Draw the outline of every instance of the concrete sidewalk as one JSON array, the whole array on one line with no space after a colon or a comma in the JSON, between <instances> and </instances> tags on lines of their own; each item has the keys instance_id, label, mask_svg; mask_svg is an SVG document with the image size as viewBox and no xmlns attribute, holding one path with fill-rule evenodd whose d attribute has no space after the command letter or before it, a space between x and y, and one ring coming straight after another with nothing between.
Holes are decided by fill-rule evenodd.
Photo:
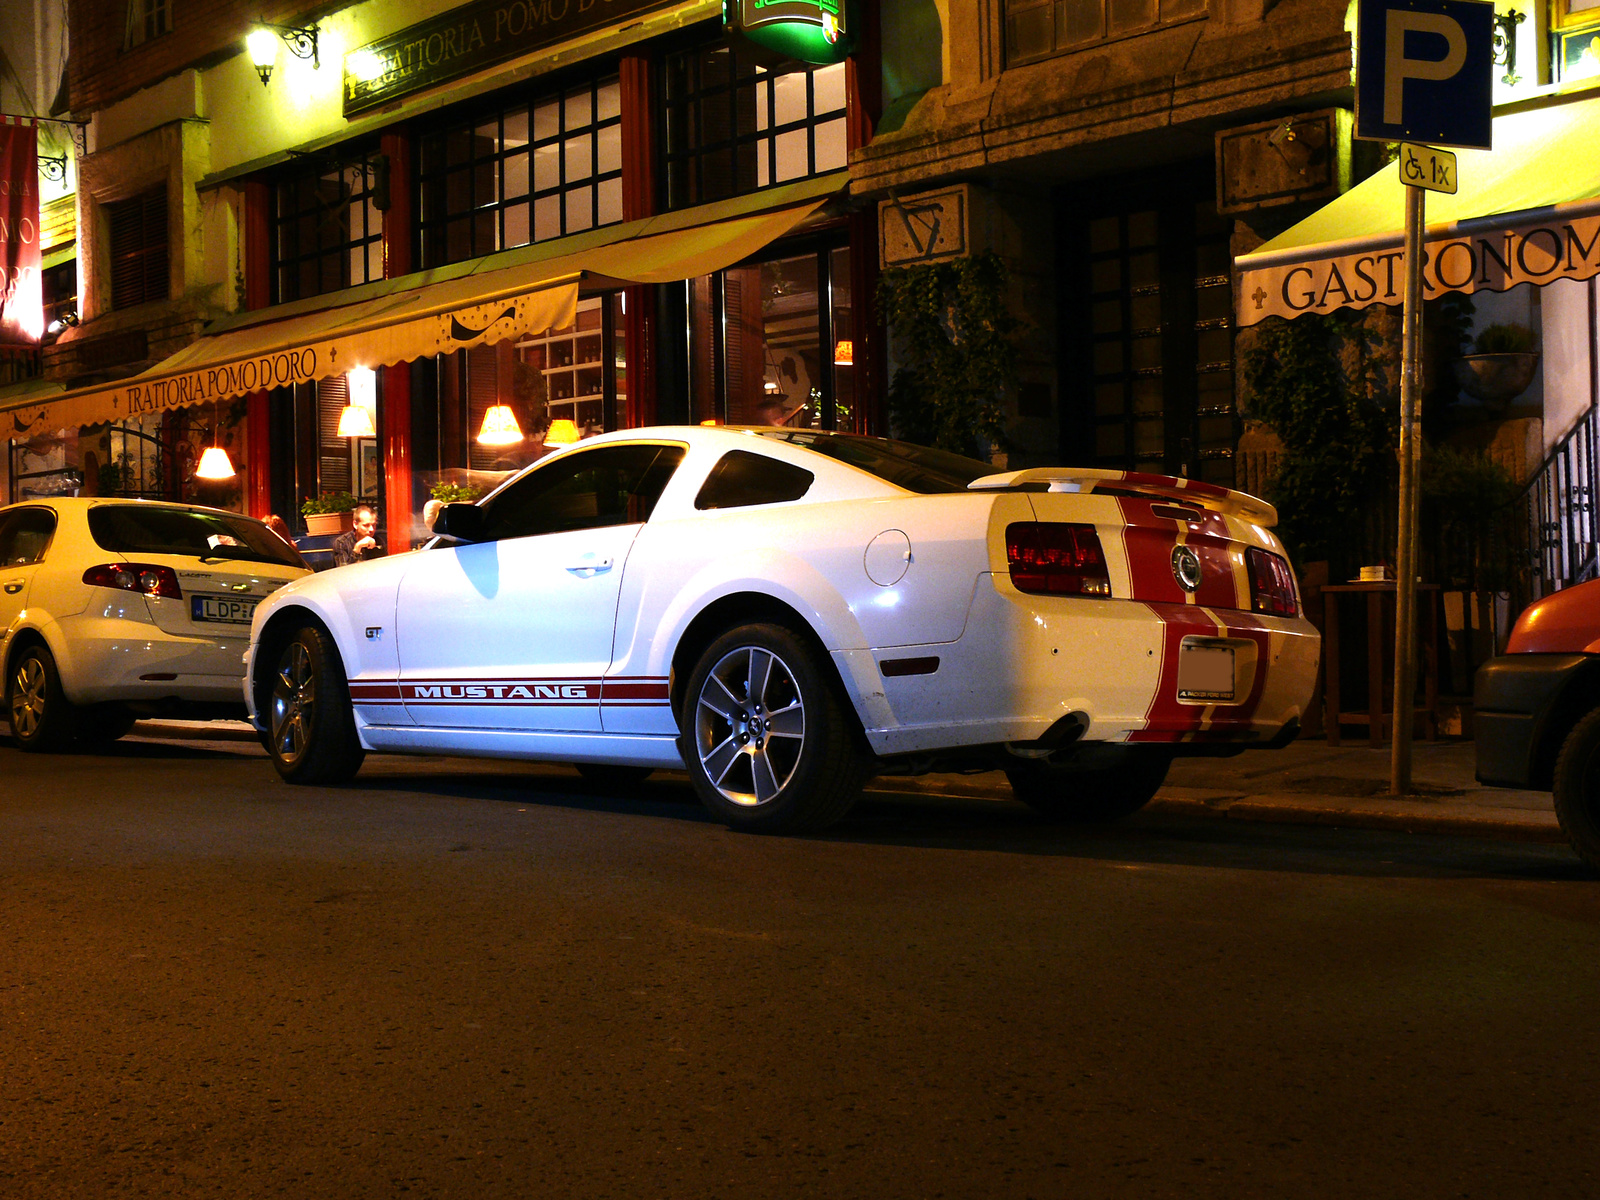
<instances>
[{"instance_id":1,"label":"concrete sidewalk","mask_svg":"<svg viewBox=\"0 0 1600 1200\"><path fill-rule=\"evenodd\" d=\"M1413 761L1414 794L1402 798L1388 795L1390 751L1358 745L1331 747L1321 740L1305 739L1278 751L1253 751L1229 758L1178 758L1148 811L1237 819L1443 833L1564 843L1549 793L1484 787L1474 780L1474 743L1460 740L1415 743ZM943 775L909 779L880 779L870 786L872 790L1010 799L1010 791L1003 774Z\"/></svg>"}]
</instances>

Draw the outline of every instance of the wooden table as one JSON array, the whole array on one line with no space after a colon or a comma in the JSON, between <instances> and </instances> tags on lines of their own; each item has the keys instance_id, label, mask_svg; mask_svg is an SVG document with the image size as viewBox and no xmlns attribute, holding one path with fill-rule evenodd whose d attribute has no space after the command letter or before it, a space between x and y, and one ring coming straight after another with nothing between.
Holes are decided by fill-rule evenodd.
<instances>
[{"instance_id":1,"label":"wooden table","mask_svg":"<svg viewBox=\"0 0 1600 1200\"><path fill-rule=\"evenodd\" d=\"M1393 652L1392 619L1385 623L1384 610L1392 607L1397 585L1392 581L1324 585L1325 622L1323 654L1325 685L1324 723L1327 745L1340 745L1340 722L1368 725L1370 746L1381 746L1392 730L1393 714L1387 710L1392 686L1385 687L1385 667ZM1348 713L1341 708L1339 607L1342 595L1365 594L1367 610L1368 711ZM1426 612L1425 633L1420 640L1424 704L1411 712L1424 718L1424 739L1432 741L1438 737L1438 666L1437 645L1439 584L1417 584L1417 611Z\"/></svg>"}]
</instances>

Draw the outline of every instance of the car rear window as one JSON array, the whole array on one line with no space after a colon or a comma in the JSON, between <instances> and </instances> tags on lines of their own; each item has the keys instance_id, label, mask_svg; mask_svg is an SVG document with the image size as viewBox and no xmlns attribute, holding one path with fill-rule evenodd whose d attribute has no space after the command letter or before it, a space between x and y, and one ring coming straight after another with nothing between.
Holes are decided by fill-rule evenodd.
<instances>
[{"instance_id":1,"label":"car rear window","mask_svg":"<svg viewBox=\"0 0 1600 1200\"><path fill-rule=\"evenodd\" d=\"M920 494L961 493L974 480L997 472L992 465L949 452L892 440L855 435L793 430L762 430L760 435L804 447L865 471L892 484Z\"/></svg>"},{"instance_id":2,"label":"car rear window","mask_svg":"<svg viewBox=\"0 0 1600 1200\"><path fill-rule=\"evenodd\" d=\"M249 561L302 567L306 565L296 549L259 522L239 515L165 507L126 504L94 506L87 515L91 536L102 549L121 554L175 554L213 560Z\"/></svg>"},{"instance_id":3,"label":"car rear window","mask_svg":"<svg viewBox=\"0 0 1600 1200\"><path fill-rule=\"evenodd\" d=\"M761 505L796 500L805 495L815 478L813 473L802 468L761 455L739 450L727 452L713 467L696 497L695 508L705 510Z\"/></svg>"}]
</instances>

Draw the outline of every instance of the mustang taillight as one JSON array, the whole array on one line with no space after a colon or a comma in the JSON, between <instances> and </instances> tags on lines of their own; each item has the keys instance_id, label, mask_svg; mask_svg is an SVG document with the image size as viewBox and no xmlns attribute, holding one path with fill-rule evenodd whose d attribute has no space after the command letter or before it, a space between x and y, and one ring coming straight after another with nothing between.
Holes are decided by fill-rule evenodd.
<instances>
[{"instance_id":1,"label":"mustang taillight","mask_svg":"<svg viewBox=\"0 0 1600 1200\"><path fill-rule=\"evenodd\" d=\"M1095 527L1087 524L1027 522L1009 524L1006 530L1006 546L1010 577L1016 588L1024 593L1110 597L1111 590L1106 561Z\"/></svg>"},{"instance_id":2,"label":"mustang taillight","mask_svg":"<svg viewBox=\"0 0 1600 1200\"><path fill-rule=\"evenodd\" d=\"M1246 555L1253 610L1278 616L1294 616L1299 614L1295 583L1290 566L1282 556L1251 546Z\"/></svg>"},{"instance_id":3,"label":"mustang taillight","mask_svg":"<svg viewBox=\"0 0 1600 1200\"><path fill-rule=\"evenodd\" d=\"M173 599L182 599L182 594L175 571L168 566L133 563L95 565L84 572L83 582L90 585L113 588Z\"/></svg>"}]
</instances>

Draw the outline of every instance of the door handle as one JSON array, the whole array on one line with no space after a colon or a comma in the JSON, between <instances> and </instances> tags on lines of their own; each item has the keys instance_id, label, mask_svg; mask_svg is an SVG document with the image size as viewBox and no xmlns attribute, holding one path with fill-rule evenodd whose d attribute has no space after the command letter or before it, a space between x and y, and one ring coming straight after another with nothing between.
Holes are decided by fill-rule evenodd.
<instances>
[{"instance_id":1,"label":"door handle","mask_svg":"<svg viewBox=\"0 0 1600 1200\"><path fill-rule=\"evenodd\" d=\"M18 593L22 590L24 583L19 581L17 582L9 582L4 585L4 592L9 595Z\"/></svg>"},{"instance_id":2,"label":"door handle","mask_svg":"<svg viewBox=\"0 0 1600 1200\"><path fill-rule=\"evenodd\" d=\"M613 565L613 559L609 557L603 558L597 558L589 554L577 562L567 566L566 570L572 573L589 577L610 570Z\"/></svg>"}]
</instances>

